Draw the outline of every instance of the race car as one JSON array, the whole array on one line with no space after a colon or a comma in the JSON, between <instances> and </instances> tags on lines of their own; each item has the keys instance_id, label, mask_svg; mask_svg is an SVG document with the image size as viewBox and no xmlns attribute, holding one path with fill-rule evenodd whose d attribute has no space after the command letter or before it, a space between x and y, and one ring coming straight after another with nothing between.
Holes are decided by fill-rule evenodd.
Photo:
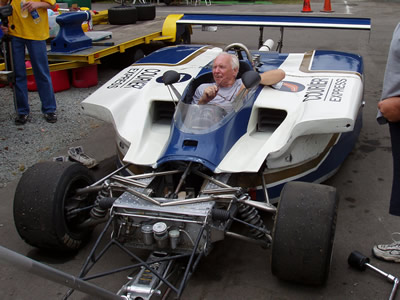
<instances>
[{"instance_id":1,"label":"race car","mask_svg":"<svg viewBox=\"0 0 400 300\"><path fill-rule=\"evenodd\" d=\"M65 162L40 163L25 171L17 188L14 205L14 219L19 233L26 242L35 247L68 251L79 249L87 239L94 226L100 223L106 224L79 275L84 280L104 275L88 275L93 266L110 247L115 246L139 263L119 271L130 270L129 279L116 294L124 299L151 299L161 297L167 290L179 298L201 258L208 255L216 242L228 237L259 244L271 250L271 270L280 279L305 284L320 285L327 280L330 268L337 212L338 196L334 187L320 184L336 172L354 146L362 125L363 87L363 61L360 55L336 51L316 50L304 53L281 53L281 40L276 51L270 51L271 41L251 52L245 45L235 42L223 48L207 45L177 45L157 50L123 70L82 102L82 110L89 115L111 123L115 128L119 167L113 172L95 183L89 169L77 163ZM370 30L370 20L354 18L211 15L185 14L177 24L222 25L337 28ZM201 83L213 83L212 62L221 51L234 53L240 60L239 76L246 88L232 100L232 110L214 105L198 105L192 103L194 91ZM261 86L259 73L279 68L287 73L283 81L273 86ZM134 253L134 249L149 250L149 257L145 262ZM260 212L272 215L274 222L269 229ZM104 249L98 250L108 230L112 230L112 234ZM249 231L233 232L232 223L241 223Z\"/></svg>"}]
</instances>

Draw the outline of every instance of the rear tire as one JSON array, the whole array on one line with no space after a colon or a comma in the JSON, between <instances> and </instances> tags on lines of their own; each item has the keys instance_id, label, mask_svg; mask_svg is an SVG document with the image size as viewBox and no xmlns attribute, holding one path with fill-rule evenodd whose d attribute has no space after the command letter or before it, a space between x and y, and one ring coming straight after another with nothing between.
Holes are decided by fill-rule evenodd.
<instances>
[{"instance_id":1,"label":"rear tire","mask_svg":"<svg viewBox=\"0 0 400 300\"><path fill-rule=\"evenodd\" d=\"M118 25L135 24L138 18L138 15L137 10L135 6L128 6L120 5L122 6L112 7L108 9L108 20L110 24L114 25Z\"/></svg>"},{"instance_id":2,"label":"rear tire","mask_svg":"<svg viewBox=\"0 0 400 300\"><path fill-rule=\"evenodd\" d=\"M77 250L87 241L91 231L90 229L82 229L77 226L89 218L89 209L67 216L67 213L74 209L87 207L94 203L94 197L82 196L78 199L73 197L76 189L85 187L93 183L94 179L89 170L79 163L67 162L42 162L33 166L26 171L21 178L16 189L14 200L14 219L15 225L19 234L24 241L32 246L42 249L51 250L68 251Z\"/></svg>"},{"instance_id":3,"label":"rear tire","mask_svg":"<svg viewBox=\"0 0 400 300\"><path fill-rule=\"evenodd\" d=\"M328 277L332 253L336 223L338 200L335 188L329 186L310 183L296 182L290 182L285 185L282 191L274 226L272 247L271 254L271 265L273 274L281 279L298 283L313 285L320 285L324 283Z\"/></svg>"}]
</instances>

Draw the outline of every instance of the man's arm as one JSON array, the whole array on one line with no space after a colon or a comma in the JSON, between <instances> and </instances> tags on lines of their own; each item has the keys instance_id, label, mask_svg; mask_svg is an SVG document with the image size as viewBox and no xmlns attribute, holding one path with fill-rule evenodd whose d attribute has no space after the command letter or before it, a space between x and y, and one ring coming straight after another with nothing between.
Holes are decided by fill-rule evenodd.
<instances>
[{"instance_id":1,"label":"man's arm","mask_svg":"<svg viewBox=\"0 0 400 300\"><path fill-rule=\"evenodd\" d=\"M391 97L383 100L378 103L378 108L381 112L384 117L390 122L399 122L400 120L400 96L396 96L398 97Z\"/></svg>"},{"instance_id":2,"label":"man's arm","mask_svg":"<svg viewBox=\"0 0 400 300\"><path fill-rule=\"evenodd\" d=\"M277 83L281 81L285 78L285 72L281 69L275 69L277 70L272 70L264 72L265 73L260 74L261 79L260 84L265 85L272 85Z\"/></svg>"},{"instance_id":3,"label":"man's arm","mask_svg":"<svg viewBox=\"0 0 400 300\"><path fill-rule=\"evenodd\" d=\"M284 79L286 74L285 73L282 69L276 69L274 70L270 70L260 74L261 80L260 79L260 84L265 85L272 85L278 83ZM244 84L242 84L242 85L238 93L238 94L245 88Z\"/></svg>"}]
</instances>

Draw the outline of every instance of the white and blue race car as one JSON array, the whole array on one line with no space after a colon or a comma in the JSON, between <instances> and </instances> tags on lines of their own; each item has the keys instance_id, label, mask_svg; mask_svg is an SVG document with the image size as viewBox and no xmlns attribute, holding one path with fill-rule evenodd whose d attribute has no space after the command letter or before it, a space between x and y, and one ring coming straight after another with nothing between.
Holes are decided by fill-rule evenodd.
<instances>
[{"instance_id":1,"label":"white and blue race car","mask_svg":"<svg viewBox=\"0 0 400 300\"><path fill-rule=\"evenodd\" d=\"M125 299L149 299L160 296L166 288L179 298L198 261L212 250L214 243L228 236L261 245L271 249L272 272L281 279L307 284L323 284L329 273L334 238L338 199L335 188L320 184L336 172L354 146L362 126L363 86L363 61L360 55L335 51L317 50L304 53L281 53L281 40L276 51L269 51L270 42L254 52L239 42L227 45L224 49L208 45L179 45L163 48L141 59L115 76L84 101L82 107L85 113L113 124L116 134L119 169L95 183L88 169L78 163L64 162L40 163L28 170L22 178L15 197L15 221L21 237L31 245L41 248L67 250L77 250L85 241L93 226L105 221L106 225L98 240L105 239L106 230L113 230L107 248L116 245L131 258L138 259L137 271L116 294ZM329 28L370 30L370 19L350 18L187 14L177 21L178 26L197 24L207 26L221 25ZM212 60L223 51L234 52L240 59L239 75L247 88L232 100L232 109L228 111L216 105L192 105L193 92L200 84L212 82ZM259 86L259 73L276 68L284 69L287 77L275 86ZM97 262L98 241L78 277L86 280L93 263ZM148 260L143 262L131 249L147 249L150 253ZM259 212L273 215L273 228L267 228ZM177 274L176 261L184 261L184 270L176 283L171 279ZM247 233L230 231L234 221L248 228Z\"/></svg>"}]
</instances>

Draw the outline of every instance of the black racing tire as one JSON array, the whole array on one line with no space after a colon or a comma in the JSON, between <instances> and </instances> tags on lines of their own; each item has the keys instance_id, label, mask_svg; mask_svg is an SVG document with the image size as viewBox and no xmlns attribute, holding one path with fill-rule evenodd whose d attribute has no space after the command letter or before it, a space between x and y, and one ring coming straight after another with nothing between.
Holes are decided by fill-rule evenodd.
<instances>
[{"instance_id":1,"label":"black racing tire","mask_svg":"<svg viewBox=\"0 0 400 300\"><path fill-rule=\"evenodd\" d=\"M73 209L87 207L93 204L95 200L95 195L86 195L82 196L78 199L72 197L76 189L85 187L93 183L94 179L89 169L79 163L71 162L41 162L29 168L22 176L17 186L14 198L14 220L17 231L23 240L30 245L41 249L63 251L65 252L78 250L88 239L92 229L82 229L77 226L89 218L90 209L84 210L71 216L67 217L67 213Z\"/></svg>"},{"instance_id":2,"label":"black racing tire","mask_svg":"<svg viewBox=\"0 0 400 300\"><path fill-rule=\"evenodd\" d=\"M156 5L152 4L137 4L136 6L138 18L139 21L154 20L156 16Z\"/></svg>"},{"instance_id":3,"label":"black racing tire","mask_svg":"<svg viewBox=\"0 0 400 300\"><path fill-rule=\"evenodd\" d=\"M321 285L325 283L329 273L335 232L338 203L338 199L336 189L332 187L318 184L299 182L290 182L285 185L282 191L274 224L271 254L271 263L272 273L280 279L293 282L310 285Z\"/></svg>"},{"instance_id":4,"label":"black racing tire","mask_svg":"<svg viewBox=\"0 0 400 300\"><path fill-rule=\"evenodd\" d=\"M138 18L138 14L137 10L135 6L128 6L120 5L122 6L112 7L108 9L108 22L113 25L117 25L134 24L136 23Z\"/></svg>"}]
</instances>

